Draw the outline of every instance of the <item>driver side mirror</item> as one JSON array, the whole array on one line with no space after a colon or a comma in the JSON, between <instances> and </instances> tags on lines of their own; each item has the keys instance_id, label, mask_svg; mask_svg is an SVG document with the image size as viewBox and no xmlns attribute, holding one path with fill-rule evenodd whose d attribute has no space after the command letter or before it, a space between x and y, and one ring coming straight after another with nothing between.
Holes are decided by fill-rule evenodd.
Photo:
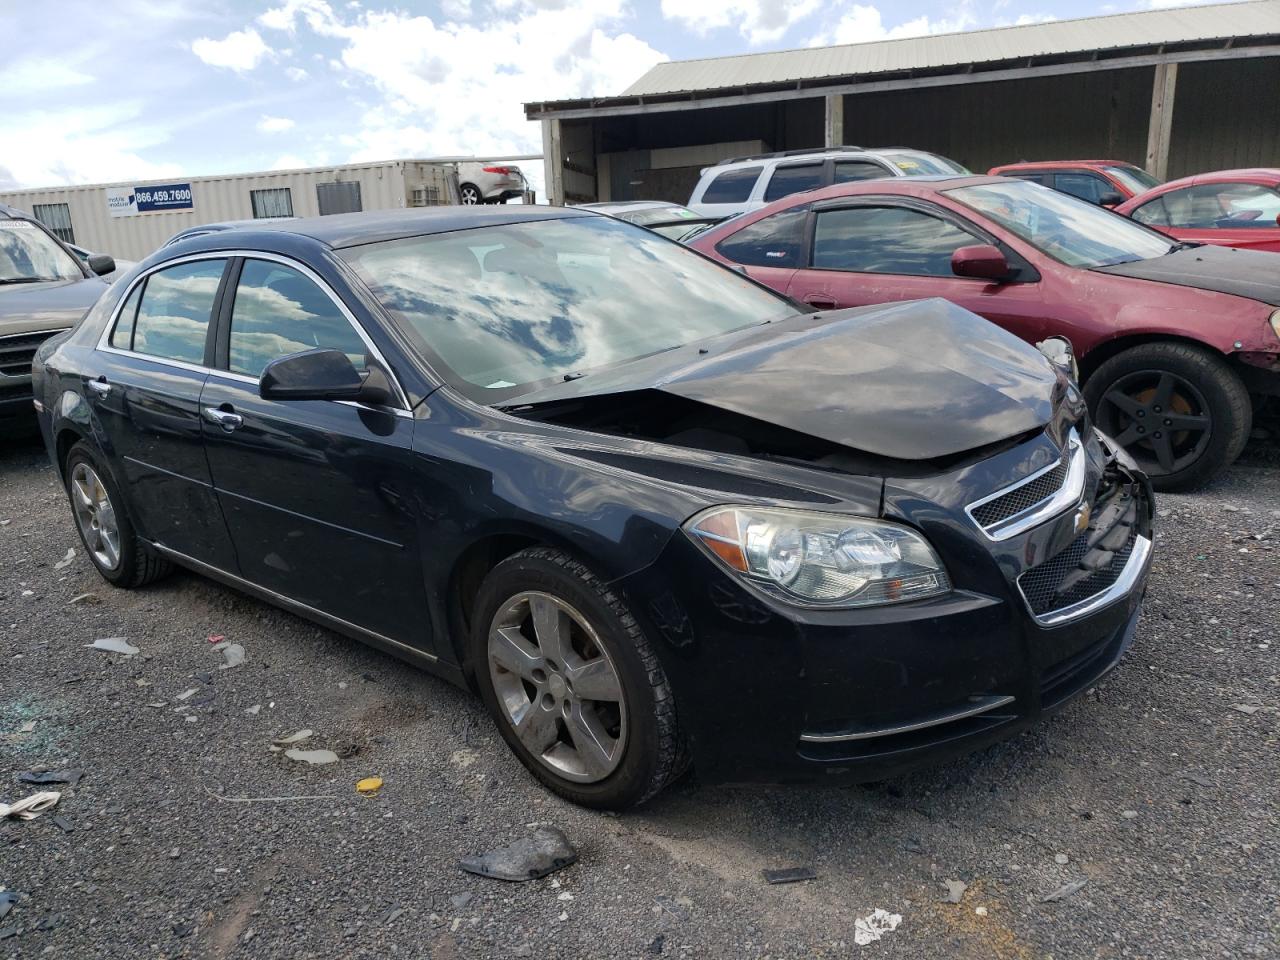
<instances>
[{"instance_id":1,"label":"driver side mirror","mask_svg":"<svg viewBox=\"0 0 1280 960\"><path fill-rule=\"evenodd\" d=\"M1119 192L1113 191L1109 191L1101 194L1098 198L1098 202L1101 206L1109 208L1117 206L1123 202L1124 198Z\"/></svg>"},{"instance_id":2,"label":"driver side mirror","mask_svg":"<svg viewBox=\"0 0 1280 960\"><path fill-rule=\"evenodd\" d=\"M259 395L265 400L349 400L375 405L386 405L393 399L390 383L385 372L374 363L367 361L368 372L362 377L345 353L335 349L315 349L279 358L266 365L259 382Z\"/></svg>"},{"instance_id":3,"label":"driver side mirror","mask_svg":"<svg viewBox=\"0 0 1280 960\"><path fill-rule=\"evenodd\" d=\"M1009 278L1010 272L1009 264L1002 251L994 245L983 244L961 247L955 250L951 257L952 272L957 276L1001 282Z\"/></svg>"},{"instance_id":4,"label":"driver side mirror","mask_svg":"<svg viewBox=\"0 0 1280 960\"><path fill-rule=\"evenodd\" d=\"M113 272L117 268L114 260L111 256L100 254L94 254L89 257L87 261L87 265L91 272L98 276L103 276Z\"/></svg>"}]
</instances>

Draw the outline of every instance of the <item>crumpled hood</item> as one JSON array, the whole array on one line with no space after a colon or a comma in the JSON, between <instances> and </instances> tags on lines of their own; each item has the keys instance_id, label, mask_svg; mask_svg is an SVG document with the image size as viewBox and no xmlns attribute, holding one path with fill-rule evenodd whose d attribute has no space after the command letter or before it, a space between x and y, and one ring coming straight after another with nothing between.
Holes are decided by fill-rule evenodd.
<instances>
[{"instance_id":1,"label":"crumpled hood","mask_svg":"<svg viewBox=\"0 0 1280 960\"><path fill-rule=\"evenodd\" d=\"M94 278L22 284L0 284L0 336L36 331L65 329L75 325L109 287L102 279Z\"/></svg>"},{"instance_id":2,"label":"crumpled hood","mask_svg":"<svg viewBox=\"0 0 1280 960\"><path fill-rule=\"evenodd\" d=\"M1255 300L1280 307L1280 258L1271 252L1204 245L1184 249L1156 258L1096 268L1097 272L1224 293Z\"/></svg>"},{"instance_id":3,"label":"crumpled hood","mask_svg":"<svg viewBox=\"0 0 1280 960\"><path fill-rule=\"evenodd\" d=\"M646 389L656 389L871 454L905 460L935 459L977 448L1046 426L1053 414L1058 374L1036 349L976 315L945 300L933 299L802 315L627 364L507 401L506 409Z\"/></svg>"}]
</instances>

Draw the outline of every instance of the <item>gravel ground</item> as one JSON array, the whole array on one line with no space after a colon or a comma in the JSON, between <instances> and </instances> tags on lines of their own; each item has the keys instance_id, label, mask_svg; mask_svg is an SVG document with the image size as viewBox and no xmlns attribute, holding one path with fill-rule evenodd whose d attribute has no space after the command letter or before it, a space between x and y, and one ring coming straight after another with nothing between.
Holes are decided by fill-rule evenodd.
<instances>
[{"instance_id":1,"label":"gravel ground","mask_svg":"<svg viewBox=\"0 0 1280 960\"><path fill-rule=\"evenodd\" d=\"M84 768L56 809L30 822L0 822L0 886L30 894L0 921L0 957L602 957L1177 958L1280 957L1277 685L1280 681L1280 459L1274 444L1259 444L1208 492L1162 498L1155 570L1134 650L1106 682L1027 735L956 763L868 788L703 787L688 779L638 812L614 817L573 808L538 788L500 741L476 699L395 660L201 578L181 573L140 592L116 592L97 577L75 537L66 501L38 446L10 445L0 452L0 750L6 802L40 789L17 783L20 770ZM460 873L456 859L520 837L535 822L561 826L581 852L578 864L540 881L513 885ZM343 755L335 766L305 767L268 750L271 739L306 727L316 731L308 745ZM855 921L878 907L902 916L900 927L869 946L855 945ZM816 881L767 887L762 868L811 865ZM211 633L244 646L247 662L221 672ZM125 636L142 651L131 659L86 648L95 638ZM373 774L386 780L379 796L358 796L355 781ZM945 879L967 884L959 904L942 902ZM1055 903L1044 896L1079 880L1086 885ZM243 802L229 798L301 797L318 799Z\"/></svg>"}]
</instances>

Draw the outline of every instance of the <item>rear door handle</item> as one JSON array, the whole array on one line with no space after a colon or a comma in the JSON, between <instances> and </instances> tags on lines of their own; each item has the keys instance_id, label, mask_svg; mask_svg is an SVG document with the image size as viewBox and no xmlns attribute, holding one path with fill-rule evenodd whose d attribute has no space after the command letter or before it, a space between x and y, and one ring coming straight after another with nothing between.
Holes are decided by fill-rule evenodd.
<instances>
[{"instance_id":1,"label":"rear door handle","mask_svg":"<svg viewBox=\"0 0 1280 960\"><path fill-rule=\"evenodd\" d=\"M86 386L100 397L106 397L112 392L112 387L103 377L96 380L91 380L87 381Z\"/></svg>"},{"instance_id":2,"label":"rear door handle","mask_svg":"<svg viewBox=\"0 0 1280 960\"><path fill-rule=\"evenodd\" d=\"M202 412L206 420L219 426L227 433L232 432L243 425L243 417L232 410L221 407L205 407Z\"/></svg>"},{"instance_id":3,"label":"rear door handle","mask_svg":"<svg viewBox=\"0 0 1280 960\"><path fill-rule=\"evenodd\" d=\"M804 297L805 303L820 309L832 309L836 307L837 303L835 299L824 295L815 294L811 294Z\"/></svg>"}]
</instances>

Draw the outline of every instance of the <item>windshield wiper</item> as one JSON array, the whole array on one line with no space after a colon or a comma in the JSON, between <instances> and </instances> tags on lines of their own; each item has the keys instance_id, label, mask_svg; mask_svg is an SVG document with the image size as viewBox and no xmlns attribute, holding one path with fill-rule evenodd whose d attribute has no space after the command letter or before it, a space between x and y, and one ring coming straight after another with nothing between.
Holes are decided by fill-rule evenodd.
<instances>
[{"instance_id":1,"label":"windshield wiper","mask_svg":"<svg viewBox=\"0 0 1280 960\"><path fill-rule=\"evenodd\" d=\"M54 278L30 277L16 277L12 278L0 278L0 284L14 284L27 283L46 282Z\"/></svg>"},{"instance_id":2,"label":"windshield wiper","mask_svg":"<svg viewBox=\"0 0 1280 960\"><path fill-rule=\"evenodd\" d=\"M1178 241L1170 246L1165 255L1168 255L1185 249L1189 249L1201 246L1202 244L1197 242L1183 241Z\"/></svg>"}]
</instances>

